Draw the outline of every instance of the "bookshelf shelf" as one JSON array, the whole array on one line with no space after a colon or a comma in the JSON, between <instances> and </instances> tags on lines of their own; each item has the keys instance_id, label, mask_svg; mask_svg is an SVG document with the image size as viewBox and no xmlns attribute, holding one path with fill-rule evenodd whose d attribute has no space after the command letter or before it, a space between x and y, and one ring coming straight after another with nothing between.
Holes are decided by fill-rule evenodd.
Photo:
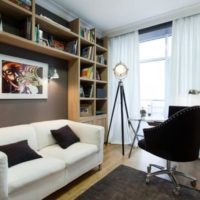
<instances>
[{"instance_id":1,"label":"bookshelf shelf","mask_svg":"<svg viewBox=\"0 0 200 200\"><path fill-rule=\"evenodd\" d=\"M96 66L99 68L107 68L108 66L107 65L96 62Z\"/></svg>"},{"instance_id":2,"label":"bookshelf shelf","mask_svg":"<svg viewBox=\"0 0 200 200\"><path fill-rule=\"evenodd\" d=\"M88 58L80 57L80 59L81 63L86 64L93 64L96 63L92 60L86 59Z\"/></svg>"},{"instance_id":3,"label":"bookshelf shelf","mask_svg":"<svg viewBox=\"0 0 200 200\"><path fill-rule=\"evenodd\" d=\"M58 23L50 21L50 20L44 18L44 17L37 15L36 16L36 24L39 24L41 29L44 31L45 31L52 34L60 37L66 40L78 39L78 35L70 30L69 28L63 26L58 24Z\"/></svg>"},{"instance_id":4,"label":"bookshelf shelf","mask_svg":"<svg viewBox=\"0 0 200 200\"><path fill-rule=\"evenodd\" d=\"M0 13L7 15L9 12L9 15L13 17L18 17L16 18L20 19L27 16L31 16L32 14L32 12L24 8L23 8L16 4L8 0L1 0L0 3Z\"/></svg>"},{"instance_id":5,"label":"bookshelf shelf","mask_svg":"<svg viewBox=\"0 0 200 200\"><path fill-rule=\"evenodd\" d=\"M107 98L96 98L96 101L107 101Z\"/></svg>"},{"instance_id":6,"label":"bookshelf shelf","mask_svg":"<svg viewBox=\"0 0 200 200\"><path fill-rule=\"evenodd\" d=\"M87 40L84 38L80 36L82 46L83 45L88 45L86 46L90 45L94 45L96 44L92 42L88 40Z\"/></svg>"},{"instance_id":7,"label":"bookshelf shelf","mask_svg":"<svg viewBox=\"0 0 200 200\"><path fill-rule=\"evenodd\" d=\"M91 79L80 77L80 81L83 82L94 82L96 80L92 79Z\"/></svg>"},{"instance_id":8,"label":"bookshelf shelf","mask_svg":"<svg viewBox=\"0 0 200 200\"><path fill-rule=\"evenodd\" d=\"M106 48L101 46L97 44L96 45L96 51L98 52L102 52L103 53L107 52L107 49Z\"/></svg>"},{"instance_id":9,"label":"bookshelf shelf","mask_svg":"<svg viewBox=\"0 0 200 200\"><path fill-rule=\"evenodd\" d=\"M103 85L107 84L107 81L100 80L96 80L96 83L99 84L103 84Z\"/></svg>"},{"instance_id":10,"label":"bookshelf shelf","mask_svg":"<svg viewBox=\"0 0 200 200\"><path fill-rule=\"evenodd\" d=\"M43 46L39 44L35 43L31 41L18 36L16 36L12 34L5 32L0 32L0 42L19 47L30 50L47 55L62 59L70 61L78 58L78 56L71 54L68 53L54 48Z\"/></svg>"},{"instance_id":11,"label":"bookshelf shelf","mask_svg":"<svg viewBox=\"0 0 200 200\"><path fill-rule=\"evenodd\" d=\"M84 97L80 97L80 100L83 101L93 101L97 99L94 98L90 98Z\"/></svg>"}]
</instances>

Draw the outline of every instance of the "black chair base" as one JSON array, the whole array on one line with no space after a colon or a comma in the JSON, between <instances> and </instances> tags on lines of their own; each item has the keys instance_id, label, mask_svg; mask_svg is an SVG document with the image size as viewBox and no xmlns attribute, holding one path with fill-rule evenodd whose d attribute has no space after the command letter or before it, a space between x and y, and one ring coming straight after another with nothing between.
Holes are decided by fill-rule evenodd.
<instances>
[{"instance_id":1,"label":"black chair base","mask_svg":"<svg viewBox=\"0 0 200 200\"><path fill-rule=\"evenodd\" d=\"M177 195L179 194L180 186L178 183L177 179L176 179L175 175L182 176L190 179L191 181L191 186L195 188L197 183L197 179L196 178L182 172L176 171L176 166L172 167L171 164L171 162L167 160L166 167L166 168L153 164L150 164L147 168L147 172L146 181L147 185L150 181L150 177L153 176L164 174L167 174L171 180L174 186L174 188L173 192ZM160 170L152 173L151 174L151 170L152 166Z\"/></svg>"}]
</instances>

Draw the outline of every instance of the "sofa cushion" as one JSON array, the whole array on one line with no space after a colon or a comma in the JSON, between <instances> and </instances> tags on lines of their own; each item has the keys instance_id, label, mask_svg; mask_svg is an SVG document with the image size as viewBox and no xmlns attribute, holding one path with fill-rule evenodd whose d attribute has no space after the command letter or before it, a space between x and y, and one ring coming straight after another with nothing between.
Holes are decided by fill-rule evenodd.
<instances>
[{"instance_id":1,"label":"sofa cushion","mask_svg":"<svg viewBox=\"0 0 200 200\"><path fill-rule=\"evenodd\" d=\"M37 138L39 149L41 149L45 147L56 143L56 142L52 135L50 130L53 130L58 129L68 124L68 121L66 120L52 120L48 121L36 122L31 124L35 131L37 136Z\"/></svg>"},{"instance_id":2,"label":"sofa cushion","mask_svg":"<svg viewBox=\"0 0 200 200\"><path fill-rule=\"evenodd\" d=\"M65 126L59 129L55 130L51 130L51 132L54 138L60 146L64 149L75 143L80 141L80 140L77 136L68 125Z\"/></svg>"},{"instance_id":3,"label":"sofa cushion","mask_svg":"<svg viewBox=\"0 0 200 200\"><path fill-rule=\"evenodd\" d=\"M36 135L34 128L30 125L16 125L18 126L13 126L0 128L0 145L6 145L12 143L18 142L24 140L28 140L28 143L30 147L34 150L38 150Z\"/></svg>"},{"instance_id":4,"label":"sofa cushion","mask_svg":"<svg viewBox=\"0 0 200 200\"><path fill-rule=\"evenodd\" d=\"M18 142L5 145L1 146L0 147L0 151L4 152L7 155L8 159L8 166L11 167L17 164L31 160L41 158L41 156L37 154L34 150L29 147L27 140L23 140L23 141Z\"/></svg>"},{"instance_id":5,"label":"sofa cushion","mask_svg":"<svg viewBox=\"0 0 200 200\"><path fill-rule=\"evenodd\" d=\"M92 154L97 152L98 151L98 147L96 145L78 142L74 144L65 149L62 149L58 144L52 145L48 147L44 148L40 151L40 154L43 156L47 156L54 157L65 161L66 166L70 165Z\"/></svg>"},{"instance_id":6,"label":"sofa cushion","mask_svg":"<svg viewBox=\"0 0 200 200\"><path fill-rule=\"evenodd\" d=\"M50 174L55 173L65 168L65 163L62 161L58 159L52 158L42 158L38 159L22 163L9 168L8 173L8 187L9 193L13 192L18 189L26 185L50 175Z\"/></svg>"}]
</instances>

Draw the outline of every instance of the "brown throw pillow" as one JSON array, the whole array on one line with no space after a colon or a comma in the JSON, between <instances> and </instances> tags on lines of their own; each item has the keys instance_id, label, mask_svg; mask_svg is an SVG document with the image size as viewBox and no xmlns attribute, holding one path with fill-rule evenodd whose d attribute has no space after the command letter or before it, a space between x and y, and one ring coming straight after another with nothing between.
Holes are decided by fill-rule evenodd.
<instances>
[{"instance_id":1,"label":"brown throw pillow","mask_svg":"<svg viewBox=\"0 0 200 200\"><path fill-rule=\"evenodd\" d=\"M35 159L42 158L41 156L37 154L34 150L29 147L27 140L23 140L23 141L18 142L5 145L1 146L0 147L0 151L4 152L7 155L8 159L8 166L10 167L18 164L24 162L29 161Z\"/></svg>"},{"instance_id":2,"label":"brown throw pillow","mask_svg":"<svg viewBox=\"0 0 200 200\"><path fill-rule=\"evenodd\" d=\"M80 141L80 140L70 127L67 125L59 129L55 130L51 130L51 132L54 138L60 146L64 149L65 149L71 145L75 143Z\"/></svg>"}]
</instances>

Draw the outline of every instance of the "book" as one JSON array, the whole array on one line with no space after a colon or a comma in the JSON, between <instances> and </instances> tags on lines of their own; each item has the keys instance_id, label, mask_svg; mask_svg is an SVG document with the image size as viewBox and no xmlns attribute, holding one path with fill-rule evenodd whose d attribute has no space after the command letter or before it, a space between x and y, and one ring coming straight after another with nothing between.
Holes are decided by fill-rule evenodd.
<instances>
[{"instance_id":1,"label":"book","mask_svg":"<svg viewBox=\"0 0 200 200\"><path fill-rule=\"evenodd\" d=\"M93 85L91 85L85 84L87 85L83 85L83 89L84 91L85 97L90 98L92 97L93 93Z\"/></svg>"},{"instance_id":2,"label":"book","mask_svg":"<svg viewBox=\"0 0 200 200\"><path fill-rule=\"evenodd\" d=\"M96 80L101 80L99 71L97 69L96 72Z\"/></svg>"},{"instance_id":3,"label":"book","mask_svg":"<svg viewBox=\"0 0 200 200\"><path fill-rule=\"evenodd\" d=\"M26 34L25 32L26 36L26 40L27 39L31 40L31 33L32 25L32 21L31 17L27 17L26 20L25 24L26 30Z\"/></svg>"},{"instance_id":4,"label":"book","mask_svg":"<svg viewBox=\"0 0 200 200\"><path fill-rule=\"evenodd\" d=\"M88 97L92 98L93 97L94 85L91 85L90 92L90 96Z\"/></svg>"},{"instance_id":5,"label":"book","mask_svg":"<svg viewBox=\"0 0 200 200\"><path fill-rule=\"evenodd\" d=\"M3 25L2 14L0 12L0 31L3 31Z\"/></svg>"},{"instance_id":6,"label":"book","mask_svg":"<svg viewBox=\"0 0 200 200\"><path fill-rule=\"evenodd\" d=\"M93 71L93 65L92 67L82 68L81 72L81 76L82 78L93 79L94 72Z\"/></svg>"},{"instance_id":7,"label":"book","mask_svg":"<svg viewBox=\"0 0 200 200\"><path fill-rule=\"evenodd\" d=\"M65 49L66 51L72 54L78 55L77 54L77 47L78 41L76 40L72 41L71 41L66 44Z\"/></svg>"},{"instance_id":8,"label":"book","mask_svg":"<svg viewBox=\"0 0 200 200\"><path fill-rule=\"evenodd\" d=\"M96 61L101 64L105 64L105 59L103 54L99 55L96 56Z\"/></svg>"},{"instance_id":9,"label":"book","mask_svg":"<svg viewBox=\"0 0 200 200\"><path fill-rule=\"evenodd\" d=\"M82 85L80 85L80 97L85 97L84 91Z\"/></svg>"},{"instance_id":10,"label":"book","mask_svg":"<svg viewBox=\"0 0 200 200\"><path fill-rule=\"evenodd\" d=\"M49 44L50 46L55 48L59 50L65 50L65 43L62 41L54 39L55 38L51 35L49 38Z\"/></svg>"},{"instance_id":11,"label":"book","mask_svg":"<svg viewBox=\"0 0 200 200\"><path fill-rule=\"evenodd\" d=\"M20 36L21 36L29 40L31 40L32 36L31 34L31 30L32 26L31 17L26 17L26 19L21 21L19 25L19 32Z\"/></svg>"},{"instance_id":12,"label":"book","mask_svg":"<svg viewBox=\"0 0 200 200\"><path fill-rule=\"evenodd\" d=\"M34 33L35 36L34 41L37 43L39 43L39 33L40 27L38 23L35 27L35 35Z\"/></svg>"}]
</instances>

